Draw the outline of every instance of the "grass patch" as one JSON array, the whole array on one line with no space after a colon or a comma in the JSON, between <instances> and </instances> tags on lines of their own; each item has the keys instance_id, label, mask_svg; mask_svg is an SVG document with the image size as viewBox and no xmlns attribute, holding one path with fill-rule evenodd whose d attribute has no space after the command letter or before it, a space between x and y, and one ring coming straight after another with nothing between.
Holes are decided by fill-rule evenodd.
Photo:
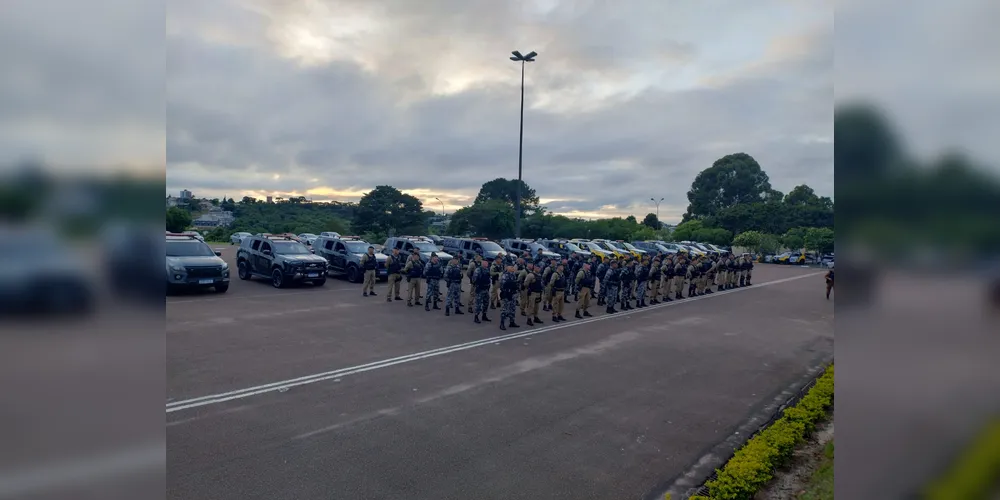
<instances>
[{"instance_id":1,"label":"grass patch","mask_svg":"<svg viewBox=\"0 0 1000 500\"><path fill-rule=\"evenodd\" d=\"M794 450L815 427L817 423L825 418L834 398L834 368L832 364L797 404L784 410L783 416L768 427L751 438L721 469L717 469L715 479L707 482L708 496L692 496L688 500L749 500L773 478L775 470L790 459ZM831 498L832 494L832 461L829 469Z\"/></svg>"},{"instance_id":2,"label":"grass patch","mask_svg":"<svg viewBox=\"0 0 1000 500\"><path fill-rule=\"evenodd\" d=\"M824 458L813 474L806 486L804 492L797 498L800 500L834 500L834 446L833 441L829 441L824 448Z\"/></svg>"}]
</instances>

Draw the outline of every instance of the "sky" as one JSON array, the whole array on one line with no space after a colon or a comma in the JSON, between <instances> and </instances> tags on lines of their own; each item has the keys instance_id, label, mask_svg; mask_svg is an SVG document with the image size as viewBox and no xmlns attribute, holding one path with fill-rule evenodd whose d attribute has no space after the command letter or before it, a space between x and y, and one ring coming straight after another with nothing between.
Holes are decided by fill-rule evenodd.
<instances>
[{"instance_id":1,"label":"sky","mask_svg":"<svg viewBox=\"0 0 1000 500\"><path fill-rule=\"evenodd\" d=\"M589 218L655 212L654 197L662 220L677 223L687 206L686 193L696 174L727 153L745 152L755 157L780 191L805 183L822 195L833 195L833 14L829 2L754 1L742 2L551 0L450 0L419 2L408 0L172 0L167 3L166 144L168 194L187 188L197 196L305 196L315 200L355 201L376 185L389 184L421 199L427 209L451 212L471 203L482 183L498 177L517 178L520 64L509 60L511 50L540 54L525 69L523 178L552 212Z\"/></svg>"}]
</instances>

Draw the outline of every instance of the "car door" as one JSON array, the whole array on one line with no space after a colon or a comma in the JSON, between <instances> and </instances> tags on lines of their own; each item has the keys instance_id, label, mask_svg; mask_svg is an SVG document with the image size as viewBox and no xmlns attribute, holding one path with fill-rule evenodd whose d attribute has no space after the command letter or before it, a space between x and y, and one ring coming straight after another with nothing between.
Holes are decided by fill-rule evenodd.
<instances>
[{"instance_id":1,"label":"car door","mask_svg":"<svg viewBox=\"0 0 1000 500\"><path fill-rule=\"evenodd\" d=\"M327 260L328 264L328 271L334 271L334 241L322 237L316 240L319 244L319 249L318 251L320 256Z\"/></svg>"},{"instance_id":2,"label":"car door","mask_svg":"<svg viewBox=\"0 0 1000 500\"><path fill-rule=\"evenodd\" d=\"M273 250L268 241L261 241L260 247L260 251L256 253L255 257L254 270L257 273L266 275L270 274L271 263L273 262Z\"/></svg>"},{"instance_id":3,"label":"car door","mask_svg":"<svg viewBox=\"0 0 1000 500\"><path fill-rule=\"evenodd\" d=\"M334 271L340 273L346 272L347 264L347 250L346 245L342 242L336 242L334 248L333 252L331 255L331 265Z\"/></svg>"}]
</instances>

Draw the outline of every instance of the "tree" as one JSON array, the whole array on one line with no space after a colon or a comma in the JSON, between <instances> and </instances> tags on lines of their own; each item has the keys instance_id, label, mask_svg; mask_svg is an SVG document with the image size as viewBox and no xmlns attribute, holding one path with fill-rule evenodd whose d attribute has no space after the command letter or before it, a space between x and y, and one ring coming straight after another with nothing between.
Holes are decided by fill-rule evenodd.
<instances>
[{"instance_id":1,"label":"tree","mask_svg":"<svg viewBox=\"0 0 1000 500\"><path fill-rule=\"evenodd\" d=\"M784 198L784 204L791 206L802 206L810 204L818 203L819 199L812 188L804 184L794 187Z\"/></svg>"},{"instance_id":2,"label":"tree","mask_svg":"<svg viewBox=\"0 0 1000 500\"><path fill-rule=\"evenodd\" d=\"M638 224L638 222L634 215L630 215L625 218L625 220L628 222L632 224Z\"/></svg>"},{"instance_id":3,"label":"tree","mask_svg":"<svg viewBox=\"0 0 1000 500\"><path fill-rule=\"evenodd\" d=\"M494 200L501 201L513 208L516 204L518 184L520 187L520 191L522 210L522 215L535 213L539 208L539 199L535 191L522 181L514 180L510 180L503 178L497 178L483 184L473 204L479 204Z\"/></svg>"},{"instance_id":4,"label":"tree","mask_svg":"<svg viewBox=\"0 0 1000 500\"><path fill-rule=\"evenodd\" d=\"M659 239L659 233L655 230L647 226L643 225L639 225L639 229L638 229L632 234L630 240L635 241L655 240Z\"/></svg>"},{"instance_id":5,"label":"tree","mask_svg":"<svg viewBox=\"0 0 1000 500\"><path fill-rule=\"evenodd\" d=\"M732 245L749 249L756 253L760 245L764 235L760 232L750 230L752 231L746 231L737 235L732 241Z\"/></svg>"},{"instance_id":6,"label":"tree","mask_svg":"<svg viewBox=\"0 0 1000 500\"><path fill-rule=\"evenodd\" d=\"M422 233L426 228L422 205L419 199L411 195L405 194L390 185L379 186L364 195L359 202L355 214L354 227L357 232L370 232L378 234L385 234L394 230L397 234L416 233Z\"/></svg>"},{"instance_id":7,"label":"tree","mask_svg":"<svg viewBox=\"0 0 1000 500\"><path fill-rule=\"evenodd\" d=\"M648 213L643 220L641 224L655 230L660 230L660 223L657 217L654 213Z\"/></svg>"},{"instance_id":8,"label":"tree","mask_svg":"<svg viewBox=\"0 0 1000 500\"><path fill-rule=\"evenodd\" d=\"M190 226L192 222L191 214L187 211L177 207L170 207L166 212L165 223L166 221L166 230L172 232L182 232Z\"/></svg>"},{"instance_id":9,"label":"tree","mask_svg":"<svg viewBox=\"0 0 1000 500\"><path fill-rule=\"evenodd\" d=\"M695 234L699 231L703 229L703 222L700 220L691 220L689 221L683 222L676 227L673 232L673 238L677 241L692 241L696 238Z\"/></svg>"},{"instance_id":10,"label":"tree","mask_svg":"<svg viewBox=\"0 0 1000 500\"><path fill-rule=\"evenodd\" d=\"M798 250L803 248L804 244L804 240L806 232L806 228L800 227L796 227L788 230L783 236L781 242L787 248L791 250Z\"/></svg>"},{"instance_id":11,"label":"tree","mask_svg":"<svg viewBox=\"0 0 1000 500\"><path fill-rule=\"evenodd\" d=\"M735 153L716 160L711 167L700 172L696 177L688 193L689 207L684 216L685 221L714 215L724 209L743 203L759 202L773 195L768 176L753 157L745 153Z\"/></svg>"},{"instance_id":12,"label":"tree","mask_svg":"<svg viewBox=\"0 0 1000 500\"><path fill-rule=\"evenodd\" d=\"M804 247L809 250L815 251L821 253L828 253L834 251L834 230L827 228L808 228L805 233L804 238Z\"/></svg>"},{"instance_id":13,"label":"tree","mask_svg":"<svg viewBox=\"0 0 1000 500\"><path fill-rule=\"evenodd\" d=\"M258 199L249 196L245 196L241 199L240 204L246 205L250 205L258 203Z\"/></svg>"},{"instance_id":14,"label":"tree","mask_svg":"<svg viewBox=\"0 0 1000 500\"><path fill-rule=\"evenodd\" d=\"M454 213L449 224L448 233L458 235L470 233L474 235L494 239L501 239L511 236L514 230L514 209L503 201L499 200L491 200L481 203L476 203L471 206L460 209Z\"/></svg>"}]
</instances>

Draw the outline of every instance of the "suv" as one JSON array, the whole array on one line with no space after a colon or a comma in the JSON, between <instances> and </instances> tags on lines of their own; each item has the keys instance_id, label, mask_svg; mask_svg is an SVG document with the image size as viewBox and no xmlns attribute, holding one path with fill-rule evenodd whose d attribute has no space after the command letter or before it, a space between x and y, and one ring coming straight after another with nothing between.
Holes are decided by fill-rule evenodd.
<instances>
[{"instance_id":1,"label":"suv","mask_svg":"<svg viewBox=\"0 0 1000 500\"><path fill-rule=\"evenodd\" d=\"M302 242L307 245L312 246L315 241L318 237L318 236L312 233L302 233L297 235L297 238Z\"/></svg>"},{"instance_id":2,"label":"suv","mask_svg":"<svg viewBox=\"0 0 1000 500\"><path fill-rule=\"evenodd\" d=\"M445 238L442 245L444 251L459 257L463 265L467 264L470 260L474 259L475 255L480 255L485 259L491 261L498 256L507 256L507 252L498 244L485 238Z\"/></svg>"},{"instance_id":3,"label":"suv","mask_svg":"<svg viewBox=\"0 0 1000 500\"><path fill-rule=\"evenodd\" d=\"M421 262L425 264L429 261L431 252L436 253L440 261L446 262L453 258L453 256L439 249L432 240L423 237L415 236L400 236L396 237L389 237L385 242L383 246L383 251L386 255L391 252L393 248L398 248L402 254L407 255L414 249L419 251Z\"/></svg>"},{"instance_id":4,"label":"suv","mask_svg":"<svg viewBox=\"0 0 1000 500\"><path fill-rule=\"evenodd\" d=\"M165 247L166 251L165 264L167 293L180 288L206 288L213 287L217 293L225 293L229 288L230 275L229 266L221 257L221 251L215 251L205 243L192 235L167 233Z\"/></svg>"},{"instance_id":5,"label":"suv","mask_svg":"<svg viewBox=\"0 0 1000 500\"><path fill-rule=\"evenodd\" d=\"M530 240L508 239L504 239L499 242L504 250L511 254L519 256L528 251L533 259L537 254L538 249L542 249L544 258L560 258L559 254L549 251L545 246Z\"/></svg>"},{"instance_id":6,"label":"suv","mask_svg":"<svg viewBox=\"0 0 1000 500\"><path fill-rule=\"evenodd\" d=\"M650 252L648 252L622 240L616 240L616 243L619 248L623 248L636 258L641 259L646 256Z\"/></svg>"},{"instance_id":7,"label":"suv","mask_svg":"<svg viewBox=\"0 0 1000 500\"><path fill-rule=\"evenodd\" d=\"M612 253L616 257L620 258L630 254L630 252L620 246L615 242L609 240L603 239L592 239L591 242L608 251Z\"/></svg>"},{"instance_id":8,"label":"suv","mask_svg":"<svg viewBox=\"0 0 1000 500\"><path fill-rule=\"evenodd\" d=\"M243 239L237 253L238 276L243 280L248 280L254 277L270 278L274 288L282 288L291 283L309 281L318 287L326 283L327 262L324 258L313 254L308 247L290 236L279 236L267 234L259 234Z\"/></svg>"},{"instance_id":9,"label":"suv","mask_svg":"<svg viewBox=\"0 0 1000 500\"><path fill-rule=\"evenodd\" d=\"M538 240L538 243L544 245L548 250L557 254L564 258L568 258L575 255L582 255L586 258L588 258L593 254L590 252L582 249L575 244L567 240Z\"/></svg>"},{"instance_id":10,"label":"suv","mask_svg":"<svg viewBox=\"0 0 1000 500\"><path fill-rule=\"evenodd\" d=\"M588 240L582 239L574 239L570 241L578 246L582 249L590 252L594 255L598 257L599 261L603 262L607 259L614 256L613 252L604 248L597 244Z\"/></svg>"},{"instance_id":11,"label":"suv","mask_svg":"<svg viewBox=\"0 0 1000 500\"><path fill-rule=\"evenodd\" d=\"M666 254L672 254L676 253L676 250L672 250L663 245L654 241L636 241L632 242L632 245L651 254L655 254L659 253Z\"/></svg>"},{"instance_id":12,"label":"suv","mask_svg":"<svg viewBox=\"0 0 1000 500\"><path fill-rule=\"evenodd\" d=\"M317 255L326 259L328 263L328 272L346 275L347 280L353 283L361 282L363 275L361 267L361 257L367 253L368 246L375 246L355 236L327 237L321 236L314 241L313 247ZM376 252L376 278L387 278L387 271L385 267L386 255Z\"/></svg>"}]
</instances>

